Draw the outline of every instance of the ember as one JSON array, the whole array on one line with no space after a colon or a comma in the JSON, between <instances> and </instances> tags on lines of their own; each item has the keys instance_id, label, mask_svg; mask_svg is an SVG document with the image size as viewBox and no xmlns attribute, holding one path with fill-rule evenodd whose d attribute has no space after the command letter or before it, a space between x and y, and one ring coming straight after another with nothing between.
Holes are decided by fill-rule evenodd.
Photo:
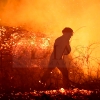
<instances>
[{"instance_id":1,"label":"ember","mask_svg":"<svg viewBox=\"0 0 100 100\"><path fill-rule=\"evenodd\" d=\"M8 51L12 54L13 58L14 65L13 66L13 67L17 67L18 66L17 63L25 63L23 64L27 66L25 67L33 67L34 64L35 66L37 65L32 63L33 61L33 59L44 59L44 57L48 57L47 56L50 52L51 48L50 50L50 38L46 37L44 34L40 33L36 33L30 32L20 27L9 27L1 26L0 29L0 38L1 44L0 49L3 53L5 49L7 51ZM23 67L23 66L24 65L20 66ZM38 65L39 67L39 64Z\"/></svg>"},{"instance_id":2,"label":"ember","mask_svg":"<svg viewBox=\"0 0 100 100\"><path fill-rule=\"evenodd\" d=\"M61 92L63 91L55 90L42 91L38 91L34 90L34 92L28 92L20 93L22 92L7 94L0 94L0 98L3 99L16 99L14 100L19 99L23 100L30 99L38 100L38 99L42 100L46 99L47 100L67 100L65 99L70 100L93 100L91 99L95 98L95 100L99 100L100 98L99 96L100 92L98 91L95 92L95 91L86 90L82 89L84 90L79 90L79 88L77 92L76 90L78 89L73 89L74 90L69 89L69 90L64 89L63 93ZM62 88L59 90L63 90ZM84 92L81 92L82 91Z\"/></svg>"}]
</instances>

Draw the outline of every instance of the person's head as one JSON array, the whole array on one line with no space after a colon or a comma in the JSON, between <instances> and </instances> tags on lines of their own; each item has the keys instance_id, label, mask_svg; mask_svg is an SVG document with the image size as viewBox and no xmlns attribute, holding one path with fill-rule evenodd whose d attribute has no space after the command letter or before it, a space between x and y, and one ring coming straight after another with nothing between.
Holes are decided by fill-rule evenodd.
<instances>
[{"instance_id":1,"label":"person's head","mask_svg":"<svg viewBox=\"0 0 100 100\"><path fill-rule=\"evenodd\" d=\"M73 34L73 30L71 28L67 27L65 27L62 31L63 35L65 35L69 36L69 39Z\"/></svg>"}]
</instances>

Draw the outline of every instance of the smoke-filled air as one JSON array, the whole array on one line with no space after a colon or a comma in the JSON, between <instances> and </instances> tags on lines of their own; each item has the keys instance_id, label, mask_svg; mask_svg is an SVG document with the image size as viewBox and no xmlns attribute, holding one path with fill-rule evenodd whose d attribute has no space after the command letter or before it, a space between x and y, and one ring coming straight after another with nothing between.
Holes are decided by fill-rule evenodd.
<instances>
[{"instance_id":1,"label":"smoke-filled air","mask_svg":"<svg viewBox=\"0 0 100 100\"><path fill-rule=\"evenodd\" d=\"M70 27L74 30L74 34L71 40L72 54L72 56L76 55L75 56L80 54L81 55L85 54L89 52L91 53L93 49L93 53L90 55L96 58L100 57L100 51L99 53L100 47L99 48L100 36L100 31L99 33L100 27L100 0L0 0L0 24L2 25L14 27L12 26L23 26L25 29L30 30L37 33L38 32L43 32L41 33L48 35L46 36L51 36L51 34L53 38L52 41L53 41L62 34L62 29L65 27ZM91 47L90 50L91 48L90 52L88 46ZM84 47L86 50L88 51L84 51ZM92 43L93 47L91 45Z\"/></svg>"},{"instance_id":2,"label":"smoke-filled air","mask_svg":"<svg viewBox=\"0 0 100 100\"><path fill-rule=\"evenodd\" d=\"M89 40L90 41L99 41L99 25L100 11L99 13L100 5L99 0L89 0L85 1L81 0L52 0L29 0L0 0L0 17L1 21L0 23L2 23L6 25L14 26L25 25L26 27L30 27L35 31L41 31L45 33L46 34L51 34L57 37L60 35L61 35L61 31L64 27L68 26L72 28L75 32L75 37L79 40L81 37L81 41L78 42L81 42L83 44L87 44ZM83 27L84 25L84 28L79 29L81 30L76 31L78 28ZM76 36L77 34L77 38Z\"/></svg>"}]
</instances>

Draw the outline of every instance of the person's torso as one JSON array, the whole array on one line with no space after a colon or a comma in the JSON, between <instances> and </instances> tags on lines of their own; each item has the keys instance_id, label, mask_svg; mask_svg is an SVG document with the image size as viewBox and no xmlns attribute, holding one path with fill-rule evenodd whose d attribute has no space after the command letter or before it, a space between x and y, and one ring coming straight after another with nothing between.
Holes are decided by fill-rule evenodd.
<instances>
[{"instance_id":1,"label":"person's torso","mask_svg":"<svg viewBox=\"0 0 100 100\"><path fill-rule=\"evenodd\" d=\"M63 55L63 53L65 49L65 47L69 48L68 44L69 46L69 41L66 37L65 39L64 36L62 36L60 37L55 40L54 49L51 55L51 58L54 59L61 59Z\"/></svg>"}]
</instances>

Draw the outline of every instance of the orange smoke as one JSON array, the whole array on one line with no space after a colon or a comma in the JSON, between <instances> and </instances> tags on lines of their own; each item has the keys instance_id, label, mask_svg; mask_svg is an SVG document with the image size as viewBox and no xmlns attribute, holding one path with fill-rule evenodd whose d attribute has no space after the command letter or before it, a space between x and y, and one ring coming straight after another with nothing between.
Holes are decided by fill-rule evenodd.
<instances>
[{"instance_id":1,"label":"orange smoke","mask_svg":"<svg viewBox=\"0 0 100 100\"><path fill-rule=\"evenodd\" d=\"M88 39L89 40L94 41L94 35L96 38L96 40L99 40L98 36L95 35L99 35L99 20L100 16L99 9L100 8L99 3L100 1L98 0L89 0L85 1L81 0L61 0L57 1L59 0L38 0L37 1L33 0L1 0L0 3L2 5L1 8L1 23L4 24L12 26L15 25L15 26L22 25L32 28L35 31L42 31L47 34L51 34L52 32L57 38L60 34L61 36L61 30L66 26L72 27L74 30L74 31L83 26L87 26L86 27L76 32L78 35L78 39L81 37L83 41ZM87 44L87 41L86 42Z\"/></svg>"},{"instance_id":2,"label":"orange smoke","mask_svg":"<svg viewBox=\"0 0 100 100\"><path fill-rule=\"evenodd\" d=\"M63 28L67 26L73 28L74 31L78 29L79 27L80 29L77 31L75 32L71 42L72 50L76 49L74 47L81 45L82 46L87 46L92 43L99 43L100 41L99 27L100 25L99 21L100 17L100 10L99 12L100 6L100 1L98 0L75 0L12 0L1 0L0 3L0 19L1 19L0 23L4 25L13 26L18 26L23 25L25 28L30 29L35 32L43 32L43 33L48 35L48 36L52 34L53 36L53 42L54 40L54 39L62 34L61 31ZM92 56L99 57L100 55L99 51L100 47L93 51L95 51ZM80 28L82 26L86 26L82 28ZM77 53L76 54L77 56Z\"/></svg>"}]
</instances>

